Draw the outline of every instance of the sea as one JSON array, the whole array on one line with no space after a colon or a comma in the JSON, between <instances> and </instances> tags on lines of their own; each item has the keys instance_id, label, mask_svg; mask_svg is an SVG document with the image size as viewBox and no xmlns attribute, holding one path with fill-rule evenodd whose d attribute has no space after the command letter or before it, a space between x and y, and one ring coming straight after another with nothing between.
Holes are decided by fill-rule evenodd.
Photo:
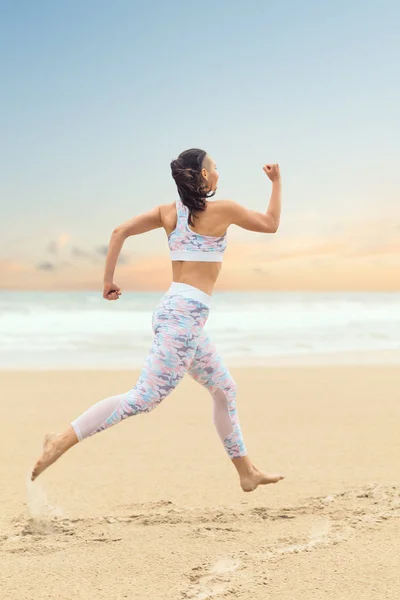
<instances>
[{"instance_id":1,"label":"sea","mask_svg":"<svg viewBox=\"0 0 400 600\"><path fill-rule=\"evenodd\" d=\"M268 366L341 363L362 364L400 364L400 293L359 293L225 292L217 292L213 295L211 311L206 327L228 366ZM0 295L0 370L90 369L113 370L137 369L141 367L152 342L151 315L163 292L125 292L118 301L108 302L97 292L20 292L2 291Z\"/></svg>"}]
</instances>

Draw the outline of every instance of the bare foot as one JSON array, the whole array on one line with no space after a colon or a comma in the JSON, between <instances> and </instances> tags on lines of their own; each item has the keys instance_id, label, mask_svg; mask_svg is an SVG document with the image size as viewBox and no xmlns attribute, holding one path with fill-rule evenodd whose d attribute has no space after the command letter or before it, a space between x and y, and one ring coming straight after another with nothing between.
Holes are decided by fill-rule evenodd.
<instances>
[{"instance_id":1,"label":"bare foot","mask_svg":"<svg viewBox=\"0 0 400 600\"><path fill-rule=\"evenodd\" d=\"M43 453L35 465L31 475L31 480L33 481L48 467L52 464L69 449L79 442L79 440L75 431L71 425L61 434L50 434L45 436L43 446Z\"/></svg>"},{"instance_id":2,"label":"bare foot","mask_svg":"<svg viewBox=\"0 0 400 600\"><path fill-rule=\"evenodd\" d=\"M284 478L284 476L277 474L269 474L261 472L257 468L253 466L253 470L251 473L241 476L240 481L241 486L244 492L249 492L253 491L260 485L264 485L269 484L276 483Z\"/></svg>"},{"instance_id":3,"label":"bare foot","mask_svg":"<svg viewBox=\"0 0 400 600\"><path fill-rule=\"evenodd\" d=\"M33 468L31 476L31 480L34 481L43 471L57 460L63 453L60 442L61 436L58 434L49 434L45 436L43 444L43 452Z\"/></svg>"}]
</instances>

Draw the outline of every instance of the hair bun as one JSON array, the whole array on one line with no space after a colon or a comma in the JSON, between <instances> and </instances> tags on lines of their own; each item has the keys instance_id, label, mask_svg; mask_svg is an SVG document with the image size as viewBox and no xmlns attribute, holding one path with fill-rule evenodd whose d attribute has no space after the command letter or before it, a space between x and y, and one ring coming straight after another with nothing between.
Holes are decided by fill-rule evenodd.
<instances>
[{"instance_id":1,"label":"hair bun","mask_svg":"<svg viewBox=\"0 0 400 600\"><path fill-rule=\"evenodd\" d=\"M188 179L192 179L194 175L195 174L193 169L189 168L185 168L179 160L176 159L171 162L171 171L174 178L178 177L182 177Z\"/></svg>"}]
</instances>

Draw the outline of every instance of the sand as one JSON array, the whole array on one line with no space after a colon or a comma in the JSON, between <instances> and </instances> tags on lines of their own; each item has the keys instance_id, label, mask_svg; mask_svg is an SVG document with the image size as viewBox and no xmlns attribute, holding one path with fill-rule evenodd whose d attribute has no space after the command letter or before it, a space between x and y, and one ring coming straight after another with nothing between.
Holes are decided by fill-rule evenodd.
<instances>
[{"instance_id":1,"label":"sand","mask_svg":"<svg viewBox=\"0 0 400 600\"><path fill-rule=\"evenodd\" d=\"M95 400L130 388L137 374L126 372L70 372L0 373L2 395L1 476L0 586L2 599L101 600L155 600L208 599L263 600L268 598L291 600L376 600L400 598L400 399L400 370L396 367L311 367L232 370L239 387L239 409L247 445L254 463L260 468L285 473L286 481L246 494L241 491L234 470L211 423L211 406L208 394L188 378L155 412L133 418L76 446L34 484L26 485L27 472L39 453L43 433L59 430Z\"/></svg>"}]
</instances>

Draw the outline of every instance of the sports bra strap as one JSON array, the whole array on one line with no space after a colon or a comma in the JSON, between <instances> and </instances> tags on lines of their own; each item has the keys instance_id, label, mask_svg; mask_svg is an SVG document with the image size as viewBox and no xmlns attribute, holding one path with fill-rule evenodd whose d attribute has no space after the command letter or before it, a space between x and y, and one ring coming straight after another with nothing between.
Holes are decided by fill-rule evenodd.
<instances>
[{"instance_id":1,"label":"sports bra strap","mask_svg":"<svg viewBox=\"0 0 400 600\"><path fill-rule=\"evenodd\" d=\"M183 224L187 223L188 215L188 208L184 205L179 197L178 197L176 201L177 219L178 224L184 223Z\"/></svg>"}]
</instances>

